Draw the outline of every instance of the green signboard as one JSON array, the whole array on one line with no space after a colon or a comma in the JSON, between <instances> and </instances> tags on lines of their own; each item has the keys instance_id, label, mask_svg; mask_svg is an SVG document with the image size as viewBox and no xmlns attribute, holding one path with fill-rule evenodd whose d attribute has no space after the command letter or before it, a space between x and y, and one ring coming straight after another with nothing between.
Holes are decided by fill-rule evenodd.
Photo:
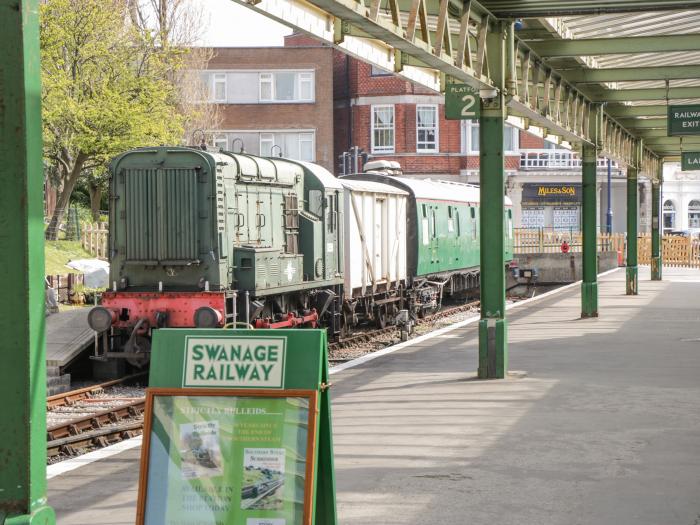
<instances>
[{"instance_id":1,"label":"green signboard","mask_svg":"<svg viewBox=\"0 0 700 525\"><path fill-rule=\"evenodd\" d=\"M447 83L445 93L445 119L461 120L476 119L480 118L480 100L478 90L466 84Z\"/></svg>"},{"instance_id":2,"label":"green signboard","mask_svg":"<svg viewBox=\"0 0 700 525\"><path fill-rule=\"evenodd\" d=\"M154 333L144 430L137 524L144 525L292 525L336 524L336 517L325 332L320 330L245 330L161 329Z\"/></svg>"},{"instance_id":3,"label":"green signboard","mask_svg":"<svg viewBox=\"0 0 700 525\"><path fill-rule=\"evenodd\" d=\"M691 171L696 170L700 171L700 150L695 152L681 152L681 171Z\"/></svg>"},{"instance_id":4,"label":"green signboard","mask_svg":"<svg viewBox=\"0 0 700 525\"><path fill-rule=\"evenodd\" d=\"M700 105L670 105L668 108L667 126L668 136L700 135Z\"/></svg>"}]
</instances>

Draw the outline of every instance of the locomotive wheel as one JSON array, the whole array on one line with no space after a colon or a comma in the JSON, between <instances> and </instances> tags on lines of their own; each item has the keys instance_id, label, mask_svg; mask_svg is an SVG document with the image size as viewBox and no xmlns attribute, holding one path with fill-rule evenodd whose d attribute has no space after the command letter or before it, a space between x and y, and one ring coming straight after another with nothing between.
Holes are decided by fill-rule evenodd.
<instances>
[{"instance_id":1,"label":"locomotive wheel","mask_svg":"<svg viewBox=\"0 0 700 525\"><path fill-rule=\"evenodd\" d=\"M151 346L150 341L147 337L141 336L135 336L135 337L131 345L125 346L125 351L136 353L139 356L130 357L126 358L128 363L137 368L142 368L148 364L150 360L150 354Z\"/></svg>"}]
</instances>

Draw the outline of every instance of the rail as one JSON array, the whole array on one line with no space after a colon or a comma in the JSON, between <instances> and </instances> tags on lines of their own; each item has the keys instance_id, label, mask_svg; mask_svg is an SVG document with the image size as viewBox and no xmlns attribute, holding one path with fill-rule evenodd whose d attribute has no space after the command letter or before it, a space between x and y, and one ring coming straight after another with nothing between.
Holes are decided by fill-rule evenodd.
<instances>
[{"instance_id":1,"label":"rail","mask_svg":"<svg viewBox=\"0 0 700 525\"><path fill-rule=\"evenodd\" d=\"M526 170L568 170L581 169L581 160L577 153L566 149L520 149L520 168ZM607 158L598 158L597 163L598 168L607 168ZM618 169L617 163L613 162L611 167Z\"/></svg>"},{"instance_id":2,"label":"rail","mask_svg":"<svg viewBox=\"0 0 700 525\"><path fill-rule=\"evenodd\" d=\"M577 253L582 251L582 232L578 231L562 230L530 229L514 229L514 254L546 253L561 253L564 240L569 246L569 252ZM597 238L597 251L602 252L625 252L625 233L598 233Z\"/></svg>"}]
</instances>

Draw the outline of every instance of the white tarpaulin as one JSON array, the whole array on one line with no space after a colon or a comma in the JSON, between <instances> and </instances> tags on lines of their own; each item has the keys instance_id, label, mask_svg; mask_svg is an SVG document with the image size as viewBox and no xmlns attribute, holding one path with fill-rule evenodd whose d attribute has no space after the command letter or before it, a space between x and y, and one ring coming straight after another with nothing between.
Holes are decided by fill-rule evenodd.
<instances>
[{"instance_id":1,"label":"white tarpaulin","mask_svg":"<svg viewBox=\"0 0 700 525\"><path fill-rule=\"evenodd\" d=\"M65 265L84 274L84 286L87 288L108 288L109 284L109 262L98 259L81 259L69 262Z\"/></svg>"}]
</instances>

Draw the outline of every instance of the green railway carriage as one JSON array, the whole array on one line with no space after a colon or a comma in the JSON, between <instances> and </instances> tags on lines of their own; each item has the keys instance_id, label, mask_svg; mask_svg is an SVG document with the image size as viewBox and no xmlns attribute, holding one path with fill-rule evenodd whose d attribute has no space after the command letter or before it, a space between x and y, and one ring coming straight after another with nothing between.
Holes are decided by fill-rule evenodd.
<instances>
[{"instance_id":1,"label":"green railway carriage","mask_svg":"<svg viewBox=\"0 0 700 525\"><path fill-rule=\"evenodd\" d=\"M421 304L420 309L435 308L444 294L453 294L477 288L479 284L480 248L480 196L478 187L459 183L408 178L369 172L350 177L389 184L407 191L410 195L407 218L408 226L408 255L407 259L408 275L412 276L411 287L414 292L414 304ZM505 248L504 255L507 264L513 259L512 203L506 197L506 209L504 217Z\"/></svg>"}]
</instances>

